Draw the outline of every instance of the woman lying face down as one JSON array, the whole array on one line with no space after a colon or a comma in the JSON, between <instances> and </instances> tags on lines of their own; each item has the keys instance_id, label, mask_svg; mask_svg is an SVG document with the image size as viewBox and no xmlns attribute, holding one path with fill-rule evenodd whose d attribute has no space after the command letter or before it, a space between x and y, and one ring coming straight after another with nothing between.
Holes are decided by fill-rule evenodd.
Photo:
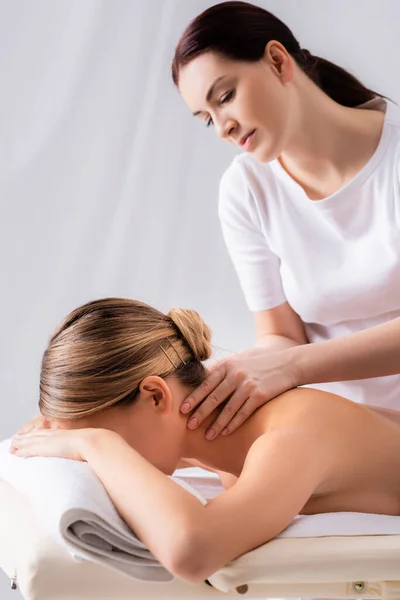
<instances>
[{"instance_id":1,"label":"woman lying face down","mask_svg":"<svg viewBox=\"0 0 400 600\"><path fill-rule=\"evenodd\" d=\"M182 400L205 379L207 372L202 362L211 355L210 331L196 311L173 309L166 315L148 305L132 300L111 298L91 302L73 311L55 331L43 356L40 384L40 411L56 429L33 431L14 440L14 453L19 456L60 456L87 461L102 482L121 515L155 555L172 573L191 581L201 581L236 557L270 540L287 527L296 515L336 511L400 514L400 413L356 404L329 393L305 388L290 390L260 408L233 434L208 441L204 435L208 422L193 431L187 428L187 416L178 411ZM198 461L205 466L239 477L233 487L204 506L165 475L175 471L183 459ZM134 493L139 487L141 496L133 503Z\"/></svg>"},{"instance_id":2,"label":"woman lying face down","mask_svg":"<svg viewBox=\"0 0 400 600\"><path fill-rule=\"evenodd\" d=\"M55 331L43 356L40 383L40 413L59 426L66 429L90 427L110 429L120 434L128 444L164 473L171 474L186 453L187 440L190 430L186 431L187 417L179 413L179 399L183 400L185 394L203 381L207 372L201 361L211 356L210 332L196 311L174 309L167 315L145 304L131 300L110 298L89 303L72 312Z\"/></svg>"}]
</instances>

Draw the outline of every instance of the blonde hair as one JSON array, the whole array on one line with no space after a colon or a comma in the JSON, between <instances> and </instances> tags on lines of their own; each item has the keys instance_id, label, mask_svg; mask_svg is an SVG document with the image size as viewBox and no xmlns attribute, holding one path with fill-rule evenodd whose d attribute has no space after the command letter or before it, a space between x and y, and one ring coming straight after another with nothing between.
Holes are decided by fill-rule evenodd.
<instances>
[{"instance_id":1,"label":"blonde hair","mask_svg":"<svg viewBox=\"0 0 400 600\"><path fill-rule=\"evenodd\" d=\"M73 420L88 416L116 405L131 405L138 394L140 382L148 375L157 375L164 378L173 372L181 383L196 388L205 378L206 370L202 362L211 356L211 331L196 311L175 308L165 314L141 302L129 299L106 298L87 303L71 312L55 330L43 355L40 379L40 412L48 418Z\"/></svg>"}]
</instances>

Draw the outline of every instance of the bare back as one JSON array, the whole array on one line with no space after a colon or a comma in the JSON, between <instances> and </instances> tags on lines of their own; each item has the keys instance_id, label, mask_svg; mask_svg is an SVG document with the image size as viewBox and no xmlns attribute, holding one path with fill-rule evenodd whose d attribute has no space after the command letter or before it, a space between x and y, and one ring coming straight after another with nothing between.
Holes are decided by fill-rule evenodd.
<instances>
[{"instance_id":1,"label":"bare back","mask_svg":"<svg viewBox=\"0 0 400 600\"><path fill-rule=\"evenodd\" d=\"M343 511L365 512L400 515L400 411L394 411L371 406L360 405L335 395L308 388L301 388L288 392L280 397L274 407L274 400L270 403L266 431L278 428L295 427L299 428L306 427L310 437L309 444L315 444L314 452L318 454L318 429L327 418L329 432L319 443L328 446L328 455L332 460L327 477L317 488L301 510L302 514Z\"/></svg>"},{"instance_id":2,"label":"bare back","mask_svg":"<svg viewBox=\"0 0 400 600\"><path fill-rule=\"evenodd\" d=\"M343 511L400 515L400 413L355 403L336 395L309 388L297 388L279 396L256 411L231 437L231 441L213 441L208 456L198 456L199 466L204 462L237 476L236 482L224 493L209 501L206 508L206 525L202 527L207 545L207 559L215 570L229 561L276 537L292 522L296 515Z\"/></svg>"}]
</instances>

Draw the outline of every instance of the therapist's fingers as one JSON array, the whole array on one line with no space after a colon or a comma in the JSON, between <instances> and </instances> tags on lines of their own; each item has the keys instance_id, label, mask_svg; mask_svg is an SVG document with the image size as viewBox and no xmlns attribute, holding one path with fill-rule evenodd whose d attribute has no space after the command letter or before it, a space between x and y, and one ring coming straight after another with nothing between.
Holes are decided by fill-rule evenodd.
<instances>
[{"instance_id":1,"label":"therapist's fingers","mask_svg":"<svg viewBox=\"0 0 400 600\"><path fill-rule=\"evenodd\" d=\"M191 417L188 422L188 427L191 429L196 429L218 406L233 394L234 390L234 384L225 379L217 388L210 393Z\"/></svg>"},{"instance_id":2,"label":"therapist's fingers","mask_svg":"<svg viewBox=\"0 0 400 600\"><path fill-rule=\"evenodd\" d=\"M210 440L216 438L223 430L225 435L230 433L242 423L254 412L255 408L250 412L248 407L249 393L245 386L240 386L233 394L215 421L211 424L206 432L206 439ZM233 427L233 423L237 423L235 428Z\"/></svg>"},{"instance_id":3,"label":"therapist's fingers","mask_svg":"<svg viewBox=\"0 0 400 600\"><path fill-rule=\"evenodd\" d=\"M195 429L223 402L232 395L234 391L234 384L225 379L219 386L208 395L191 417L188 422L188 427L191 429Z\"/></svg>"},{"instance_id":4,"label":"therapist's fingers","mask_svg":"<svg viewBox=\"0 0 400 600\"><path fill-rule=\"evenodd\" d=\"M197 428L217 407L234 393L234 383L225 380L210 393L197 409L188 421L188 426L191 430Z\"/></svg>"},{"instance_id":5,"label":"therapist's fingers","mask_svg":"<svg viewBox=\"0 0 400 600\"><path fill-rule=\"evenodd\" d=\"M221 364L214 368L204 381L183 401L180 407L180 411L185 414L189 413L192 410L198 405L217 388L225 378L226 374L226 368L224 364Z\"/></svg>"},{"instance_id":6,"label":"therapist's fingers","mask_svg":"<svg viewBox=\"0 0 400 600\"><path fill-rule=\"evenodd\" d=\"M218 360L213 361L212 363L207 365L207 370L211 373L218 369L218 368L222 366L226 363L227 359L226 357Z\"/></svg>"}]
</instances>

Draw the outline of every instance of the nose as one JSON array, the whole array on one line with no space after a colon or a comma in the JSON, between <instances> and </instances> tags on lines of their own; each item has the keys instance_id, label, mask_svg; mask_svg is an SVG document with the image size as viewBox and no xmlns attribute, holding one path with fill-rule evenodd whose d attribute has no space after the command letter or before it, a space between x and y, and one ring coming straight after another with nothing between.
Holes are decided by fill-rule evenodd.
<instances>
[{"instance_id":1,"label":"nose","mask_svg":"<svg viewBox=\"0 0 400 600\"><path fill-rule=\"evenodd\" d=\"M229 139L234 133L237 128L237 122L233 119L230 118L225 121L222 122L217 124L216 131L217 129L217 135L223 139Z\"/></svg>"}]
</instances>

